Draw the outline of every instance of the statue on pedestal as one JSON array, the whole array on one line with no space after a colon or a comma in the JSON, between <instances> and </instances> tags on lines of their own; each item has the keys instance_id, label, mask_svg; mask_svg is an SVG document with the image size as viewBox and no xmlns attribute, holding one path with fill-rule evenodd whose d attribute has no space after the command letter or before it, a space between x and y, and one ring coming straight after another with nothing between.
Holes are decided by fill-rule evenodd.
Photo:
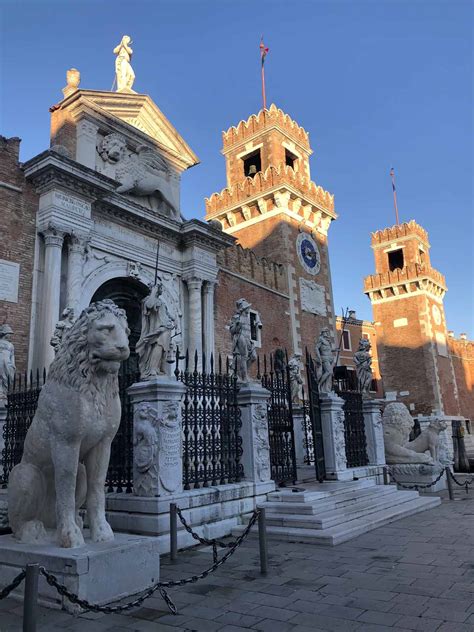
<instances>
[{"instance_id":1,"label":"statue on pedestal","mask_svg":"<svg viewBox=\"0 0 474 632\"><path fill-rule=\"evenodd\" d=\"M8 339L13 332L12 328L7 324L0 326L0 401L7 399L8 383L12 381L14 377L16 368L15 363L14 346Z\"/></svg>"},{"instance_id":2,"label":"statue on pedestal","mask_svg":"<svg viewBox=\"0 0 474 632\"><path fill-rule=\"evenodd\" d=\"M9 522L15 538L26 543L39 543L47 541L46 528L56 529L57 544L65 549L85 544L79 510L86 500L91 540L95 542L113 541L114 535L105 517L105 483L110 457L110 449L121 420L121 404L119 394L118 374L121 363L129 357L128 328L125 312L108 299L92 304L83 311L60 346L50 368L47 381L41 390L35 415L26 435L21 462L13 468L9 476L8 497Z\"/></svg>"},{"instance_id":3,"label":"statue on pedestal","mask_svg":"<svg viewBox=\"0 0 474 632\"><path fill-rule=\"evenodd\" d=\"M390 402L385 408L382 419L384 434L385 454L387 464L432 464L434 460L431 455L423 453L430 448L425 438L419 442L416 438L413 442L409 442L410 432L413 426L413 419L405 405L400 402ZM425 444L425 448L421 449Z\"/></svg>"},{"instance_id":4,"label":"statue on pedestal","mask_svg":"<svg viewBox=\"0 0 474 632\"><path fill-rule=\"evenodd\" d=\"M329 328L325 327L321 331L318 339L315 345L315 355L316 373L318 381L319 393L328 393L332 391L334 356Z\"/></svg>"},{"instance_id":5,"label":"statue on pedestal","mask_svg":"<svg viewBox=\"0 0 474 632\"><path fill-rule=\"evenodd\" d=\"M299 403L301 397L301 393L303 382L301 375L301 355L296 354L288 361L288 365L290 384L291 398L293 403Z\"/></svg>"},{"instance_id":6,"label":"statue on pedestal","mask_svg":"<svg viewBox=\"0 0 474 632\"><path fill-rule=\"evenodd\" d=\"M72 328L74 320L74 309L70 307L66 307L63 311L61 315L61 320L57 323L52 337L50 341L50 344L53 348L56 354L61 343L66 333Z\"/></svg>"},{"instance_id":7,"label":"statue on pedestal","mask_svg":"<svg viewBox=\"0 0 474 632\"><path fill-rule=\"evenodd\" d=\"M256 361L256 352L254 344L251 338L250 315L250 311L251 304L242 298L236 301L236 311L232 317L229 328L232 336L233 348L232 347L233 363L234 369L239 380L245 383L249 381L248 371L252 363ZM259 323L260 328L263 326Z\"/></svg>"},{"instance_id":8,"label":"statue on pedestal","mask_svg":"<svg viewBox=\"0 0 474 632\"><path fill-rule=\"evenodd\" d=\"M359 389L362 393L369 393L373 377L371 365L372 363L372 357L370 353L371 345L369 339L361 338L359 342L359 346L353 357L356 368L356 373L358 381Z\"/></svg>"},{"instance_id":9,"label":"statue on pedestal","mask_svg":"<svg viewBox=\"0 0 474 632\"><path fill-rule=\"evenodd\" d=\"M132 48L130 47L131 39L128 35L124 35L118 46L114 48L114 52L117 56L115 63L117 90L117 92L133 92L132 88L135 78L135 74L130 63L133 52Z\"/></svg>"},{"instance_id":10,"label":"statue on pedestal","mask_svg":"<svg viewBox=\"0 0 474 632\"><path fill-rule=\"evenodd\" d=\"M171 346L173 332L176 328L176 321L169 311L166 302L162 297L163 289L163 284L159 281L150 288L150 293L142 302L142 328L140 338L135 347L139 357L139 367L142 380L148 380L160 375L167 374L166 365Z\"/></svg>"}]
</instances>

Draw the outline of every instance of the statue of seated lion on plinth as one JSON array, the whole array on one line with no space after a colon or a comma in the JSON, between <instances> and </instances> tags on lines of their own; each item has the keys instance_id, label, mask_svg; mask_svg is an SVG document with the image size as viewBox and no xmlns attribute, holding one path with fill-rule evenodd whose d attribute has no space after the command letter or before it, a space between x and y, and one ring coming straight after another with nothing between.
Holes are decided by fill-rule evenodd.
<instances>
[{"instance_id":1,"label":"statue of seated lion on plinth","mask_svg":"<svg viewBox=\"0 0 474 632\"><path fill-rule=\"evenodd\" d=\"M78 511L86 500L91 539L96 542L113 540L113 532L105 517L105 482L110 456L111 444L120 424L121 412L118 385L118 373L121 362L129 357L128 330L125 312L108 299L92 304L84 310L62 341L50 369L47 381L41 391L35 416L26 436L22 460L9 474L8 505L9 521L15 538L26 543L45 542L47 528L56 528L58 544L66 549L83 545L82 523Z\"/></svg>"}]
</instances>

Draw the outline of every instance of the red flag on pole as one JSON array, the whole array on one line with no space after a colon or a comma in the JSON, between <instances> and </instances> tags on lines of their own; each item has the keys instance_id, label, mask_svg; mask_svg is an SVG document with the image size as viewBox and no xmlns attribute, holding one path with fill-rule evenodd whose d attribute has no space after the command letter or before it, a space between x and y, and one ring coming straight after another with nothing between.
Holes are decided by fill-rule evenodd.
<instances>
[{"instance_id":1,"label":"red flag on pole","mask_svg":"<svg viewBox=\"0 0 474 632\"><path fill-rule=\"evenodd\" d=\"M262 35L260 46L261 60L262 67L263 67L265 60L265 58L269 51L269 48L264 46L263 37Z\"/></svg>"}]
</instances>

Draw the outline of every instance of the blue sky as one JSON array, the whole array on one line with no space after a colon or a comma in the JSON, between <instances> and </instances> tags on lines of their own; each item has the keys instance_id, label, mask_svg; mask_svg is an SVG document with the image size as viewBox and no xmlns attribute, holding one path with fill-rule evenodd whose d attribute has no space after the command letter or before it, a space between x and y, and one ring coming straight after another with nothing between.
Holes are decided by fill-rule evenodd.
<instances>
[{"instance_id":1,"label":"blue sky","mask_svg":"<svg viewBox=\"0 0 474 632\"><path fill-rule=\"evenodd\" d=\"M135 89L150 95L198 155L202 162L183 176L182 207L186 217L204 217L204 198L225 186L224 160L221 153L221 132L261 108L258 47L262 32L270 52L266 61L267 96L308 130L313 149L312 178L334 194L339 218L330 228L330 250L336 309L354 307L360 317L371 319L370 303L362 293L362 278L374 270L369 232L395 223L389 169L395 167L401 220L415 219L430 232L432 264L446 275L449 290L445 300L448 328L474 336L473 293L473 146L472 141L473 83L473 3L461 0L213 0L93 1L69 0L28 2L3 0L0 10L0 133L23 138L21 160L27 160L49 145L49 107L60 99L67 69L74 66L81 71L83 88L110 90L114 77L114 47L125 33L133 36Z\"/></svg>"}]
</instances>

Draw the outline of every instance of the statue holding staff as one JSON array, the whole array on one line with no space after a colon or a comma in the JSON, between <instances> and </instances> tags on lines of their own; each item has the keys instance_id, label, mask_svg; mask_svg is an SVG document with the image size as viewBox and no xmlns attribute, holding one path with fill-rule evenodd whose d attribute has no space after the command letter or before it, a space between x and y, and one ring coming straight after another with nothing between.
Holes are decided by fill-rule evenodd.
<instances>
[{"instance_id":1,"label":"statue holding staff","mask_svg":"<svg viewBox=\"0 0 474 632\"><path fill-rule=\"evenodd\" d=\"M334 352L332 346L331 337L329 328L325 327L321 330L318 340L317 339L315 346L315 355L316 373L318 381L319 393L328 393L332 391L333 372L334 362Z\"/></svg>"},{"instance_id":2,"label":"statue holding staff","mask_svg":"<svg viewBox=\"0 0 474 632\"><path fill-rule=\"evenodd\" d=\"M251 365L256 359L256 353L254 344L251 338L250 311L251 304L242 298L236 301L236 311L232 317L229 328L232 336L233 347L232 351L234 368L236 372L238 379L243 382L248 382L248 371ZM260 329L263 325L259 321L256 325Z\"/></svg>"}]
</instances>

